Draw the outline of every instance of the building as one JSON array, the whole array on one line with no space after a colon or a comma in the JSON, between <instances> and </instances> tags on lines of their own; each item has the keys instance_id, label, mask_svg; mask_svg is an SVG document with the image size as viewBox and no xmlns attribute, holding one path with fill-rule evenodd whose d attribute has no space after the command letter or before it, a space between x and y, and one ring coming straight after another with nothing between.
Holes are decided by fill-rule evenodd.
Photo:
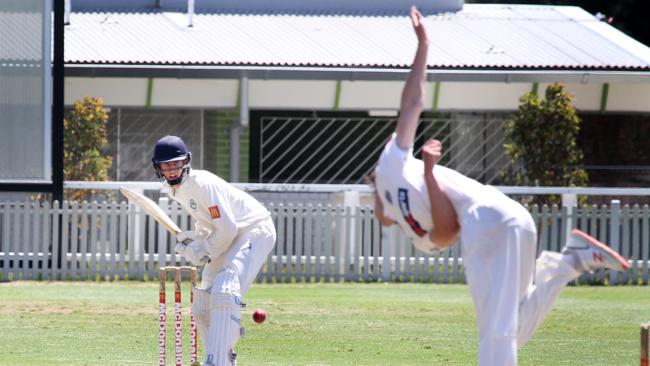
<instances>
[{"instance_id":1,"label":"building","mask_svg":"<svg viewBox=\"0 0 650 366\"><path fill-rule=\"evenodd\" d=\"M499 184L499 170L507 164L502 151L501 122L517 109L519 96L533 90L542 92L549 83L564 82L584 120L582 140L588 170L595 185L641 185L650 181L650 152L643 140L650 130L650 49L580 8L568 6L496 5L464 4L462 0L432 1L363 0L349 1L283 0L165 1L143 0L71 0L65 33L65 105L88 95L102 97L110 112L110 153L115 157L112 175L115 180L153 180L149 159L154 141L167 133L184 136L194 153L194 165L211 170L234 182L299 183L359 183L372 168L375 158L395 122L401 89L413 55L416 41L407 16L410 4L415 3L425 15L432 41L422 136L437 136L447 144L446 164L486 183ZM604 128L609 141L602 141Z\"/></svg>"}]
</instances>

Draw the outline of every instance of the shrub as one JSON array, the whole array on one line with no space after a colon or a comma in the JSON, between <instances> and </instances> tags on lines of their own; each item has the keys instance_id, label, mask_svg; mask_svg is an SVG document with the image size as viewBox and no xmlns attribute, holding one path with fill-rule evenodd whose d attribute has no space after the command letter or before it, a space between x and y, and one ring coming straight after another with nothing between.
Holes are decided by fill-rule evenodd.
<instances>
[{"instance_id":1,"label":"shrub","mask_svg":"<svg viewBox=\"0 0 650 366\"><path fill-rule=\"evenodd\" d=\"M509 119L503 122L505 137L505 152L511 164L504 173L504 180L506 184L535 186L561 186L574 187L585 186L588 181L587 173L582 168L583 154L576 141L581 121L572 105L573 97L565 91L563 85L556 83L547 87L543 101L532 91L521 96L518 111ZM540 196L535 198L536 203L554 204L560 202L560 196Z\"/></svg>"}]
</instances>

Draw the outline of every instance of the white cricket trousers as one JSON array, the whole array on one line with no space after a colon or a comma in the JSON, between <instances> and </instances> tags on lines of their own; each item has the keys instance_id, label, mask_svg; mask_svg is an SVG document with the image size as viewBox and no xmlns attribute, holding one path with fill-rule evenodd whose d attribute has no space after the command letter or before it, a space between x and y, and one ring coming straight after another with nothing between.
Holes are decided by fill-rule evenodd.
<instances>
[{"instance_id":1,"label":"white cricket trousers","mask_svg":"<svg viewBox=\"0 0 650 366\"><path fill-rule=\"evenodd\" d=\"M236 272L240 279L241 296L244 297L257 275L275 244L276 234L272 219L268 218L244 232L239 234L234 240L233 244L226 254L205 265L202 274L200 289L211 289L214 281L218 273L226 268L230 268Z\"/></svg>"},{"instance_id":2,"label":"white cricket trousers","mask_svg":"<svg viewBox=\"0 0 650 366\"><path fill-rule=\"evenodd\" d=\"M528 211L518 203L504 196L499 200L494 200L488 204L479 204L472 206L462 218L461 239L461 249L466 276L476 312L479 338L478 366L517 366L517 348L523 346L531 337L548 313L566 284L580 275L572 266L562 260L562 254L544 251L535 262L537 237L535 225Z\"/></svg>"}]
</instances>

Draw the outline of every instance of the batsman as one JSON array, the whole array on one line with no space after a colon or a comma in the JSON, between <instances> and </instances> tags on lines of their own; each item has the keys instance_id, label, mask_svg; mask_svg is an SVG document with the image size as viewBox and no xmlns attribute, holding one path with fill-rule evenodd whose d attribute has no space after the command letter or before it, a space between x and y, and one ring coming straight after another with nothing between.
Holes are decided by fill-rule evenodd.
<instances>
[{"instance_id":1,"label":"batsman","mask_svg":"<svg viewBox=\"0 0 650 366\"><path fill-rule=\"evenodd\" d=\"M191 169L191 155L182 139L176 136L165 136L156 143L152 160L155 173L164 183L162 192L178 203L195 219L195 230L180 233L177 237L176 252L194 265L204 265L199 288L194 291L194 301L192 308L206 355L203 365L219 366L236 365L235 345L243 331L240 325L242 300L254 280L275 243L276 233L269 211L252 196L228 183L221 178L207 171ZM182 242L188 238L192 241L187 245Z\"/></svg>"}]
</instances>

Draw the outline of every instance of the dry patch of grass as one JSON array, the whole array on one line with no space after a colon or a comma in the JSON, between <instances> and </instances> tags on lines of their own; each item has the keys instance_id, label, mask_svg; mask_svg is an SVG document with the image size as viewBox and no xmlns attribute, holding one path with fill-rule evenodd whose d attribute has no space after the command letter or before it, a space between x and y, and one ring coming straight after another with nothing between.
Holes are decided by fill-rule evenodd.
<instances>
[{"instance_id":1,"label":"dry patch of grass","mask_svg":"<svg viewBox=\"0 0 650 366\"><path fill-rule=\"evenodd\" d=\"M152 316L157 314L158 310L156 306L147 307L137 306L105 306L94 304L90 307L79 304L61 305L54 305L44 300L36 301L13 301L9 304L0 304L0 313L7 315L50 315L54 314L61 315L79 314L98 315L109 315Z\"/></svg>"}]
</instances>

